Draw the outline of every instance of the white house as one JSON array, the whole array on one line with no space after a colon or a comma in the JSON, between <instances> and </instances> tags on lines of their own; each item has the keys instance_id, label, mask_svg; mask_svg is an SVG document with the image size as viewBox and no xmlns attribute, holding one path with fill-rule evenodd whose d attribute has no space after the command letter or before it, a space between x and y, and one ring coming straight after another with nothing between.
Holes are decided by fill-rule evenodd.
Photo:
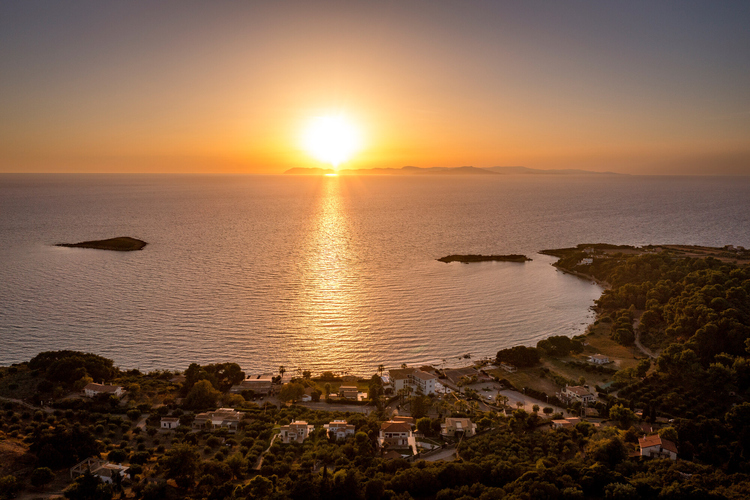
<instances>
[{"instance_id":1,"label":"white house","mask_svg":"<svg viewBox=\"0 0 750 500\"><path fill-rule=\"evenodd\" d=\"M411 387L414 391L421 390L425 395L436 394L436 385L438 378L437 376L415 368L404 368L406 369L391 370L389 373L389 379L393 385L393 389L397 393L406 386Z\"/></svg>"},{"instance_id":2,"label":"white house","mask_svg":"<svg viewBox=\"0 0 750 500\"><path fill-rule=\"evenodd\" d=\"M129 467L105 461L95 457L90 457L79 463L70 469L70 475L71 479L83 474L86 470L90 470L92 474L100 478L103 482L111 484L113 481L113 476L118 475L123 478L128 474Z\"/></svg>"},{"instance_id":3,"label":"white house","mask_svg":"<svg viewBox=\"0 0 750 500\"><path fill-rule=\"evenodd\" d=\"M591 265L593 262L593 258L592 258L586 257L588 258L584 258L577 264L580 265Z\"/></svg>"},{"instance_id":4,"label":"white house","mask_svg":"<svg viewBox=\"0 0 750 500\"><path fill-rule=\"evenodd\" d=\"M586 388L583 386L567 386L562 389L560 394L561 398L570 401L579 401L583 403L592 403L595 399L594 395Z\"/></svg>"},{"instance_id":5,"label":"white house","mask_svg":"<svg viewBox=\"0 0 750 500\"><path fill-rule=\"evenodd\" d=\"M410 423L405 422L387 421L382 424L379 433L378 440L378 444L381 449L385 447L390 449L405 448L413 447L414 439Z\"/></svg>"},{"instance_id":6,"label":"white house","mask_svg":"<svg viewBox=\"0 0 750 500\"><path fill-rule=\"evenodd\" d=\"M604 355L598 354L593 355L589 356L588 361L595 364L601 365L606 364L610 362L609 357Z\"/></svg>"},{"instance_id":7,"label":"white house","mask_svg":"<svg viewBox=\"0 0 750 500\"><path fill-rule=\"evenodd\" d=\"M124 389L120 386L104 385L106 384L89 383L84 387L83 391L85 396L89 397L93 397L97 396L101 394L107 394L114 395L120 398L124 393Z\"/></svg>"},{"instance_id":8,"label":"white house","mask_svg":"<svg viewBox=\"0 0 750 500\"><path fill-rule=\"evenodd\" d=\"M670 441L662 438L657 434L649 436L644 436L643 438L639 438L640 455L646 457L655 457L668 458L672 460L676 460L678 452L676 445Z\"/></svg>"},{"instance_id":9,"label":"white house","mask_svg":"<svg viewBox=\"0 0 750 500\"><path fill-rule=\"evenodd\" d=\"M177 428L180 424L179 423L179 418L175 417L162 417L161 420L161 428L164 429L173 429Z\"/></svg>"},{"instance_id":10,"label":"white house","mask_svg":"<svg viewBox=\"0 0 750 500\"><path fill-rule=\"evenodd\" d=\"M347 423L345 420L334 420L327 424L322 425L326 430L329 438L341 439L345 439L349 436L353 436L355 433L355 426Z\"/></svg>"},{"instance_id":11,"label":"white house","mask_svg":"<svg viewBox=\"0 0 750 500\"><path fill-rule=\"evenodd\" d=\"M293 441L300 443L304 441L314 429L314 425L309 424L305 421L294 421L288 425L282 426L280 428L280 437L283 443L289 443Z\"/></svg>"}]
</instances>

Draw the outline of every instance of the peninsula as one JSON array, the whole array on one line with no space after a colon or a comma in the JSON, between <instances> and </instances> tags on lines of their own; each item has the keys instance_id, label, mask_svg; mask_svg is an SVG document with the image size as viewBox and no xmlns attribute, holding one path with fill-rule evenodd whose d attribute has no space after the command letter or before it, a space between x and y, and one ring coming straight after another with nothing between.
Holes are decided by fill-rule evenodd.
<instances>
[{"instance_id":1,"label":"peninsula","mask_svg":"<svg viewBox=\"0 0 750 500\"><path fill-rule=\"evenodd\" d=\"M83 248L118 251L134 251L141 250L148 244L141 240L129 237L117 237L108 239L87 241L76 243L61 243L54 246L64 247Z\"/></svg>"},{"instance_id":2,"label":"peninsula","mask_svg":"<svg viewBox=\"0 0 750 500\"><path fill-rule=\"evenodd\" d=\"M447 263L454 262L458 262L465 263L493 261L512 262L516 262L521 263L532 260L524 255L514 254L510 254L508 255L451 255L437 259L438 261Z\"/></svg>"}]
</instances>

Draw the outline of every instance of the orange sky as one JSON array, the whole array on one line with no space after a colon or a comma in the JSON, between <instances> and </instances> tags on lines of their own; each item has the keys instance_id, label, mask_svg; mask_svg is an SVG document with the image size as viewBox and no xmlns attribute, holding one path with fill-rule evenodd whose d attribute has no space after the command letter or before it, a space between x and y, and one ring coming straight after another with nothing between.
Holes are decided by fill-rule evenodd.
<instances>
[{"instance_id":1,"label":"orange sky","mask_svg":"<svg viewBox=\"0 0 750 500\"><path fill-rule=\"evenodd\" d=\"M79 2L69 5L29 2L3 2L0 15L0 172L213 172L280 173L291 167L320 166L300 146L300 135L307 121L314 116L342 111L363 130L365 149L341 168L523 165L532 168L577 168L631 173L750 174L750 35L744 24L750 15L749 3L682 2L676 3L630 2L626 5L581 3L429 2L301 2L123 3Z\"/></svg>"}]
</instances>

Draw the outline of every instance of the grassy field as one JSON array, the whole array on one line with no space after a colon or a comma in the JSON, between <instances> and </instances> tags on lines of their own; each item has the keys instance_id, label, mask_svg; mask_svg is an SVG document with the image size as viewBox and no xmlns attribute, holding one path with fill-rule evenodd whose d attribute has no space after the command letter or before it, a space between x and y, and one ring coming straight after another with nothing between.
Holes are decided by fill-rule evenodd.
<instances>
[{"instance_id":1,"label":"grassy field","mask_svg":"<svg viewBox=\"0 0 750 500\"><path fill-rule=\"evenodd\" d=\"M584 338L587 345L581 358L584 359L593 354L602 354L607 356L616 363L614 363L606 366L622 369L631 367L636 365L639 359L647 357L634 346L629 347L623 346L612 340L609 336L610 325L607 323L599 323L590 327L590 333Z\"/></svg>"},{"instance_id":2,"label":"grassy field","mask_svg":"<svg viewBox=\"0 0 750 500\"><path fill-rule=\"evenodd\" d=\"M569 364L569 362L579 362L588 363L588 356L595 354L607 355L613 362L603 366L607 368L617 370L635 366L639 359L646 357L635 347L625 347L609 338L609 324L600 323L591 327L590 332L583 340L586 344L583 353L564 357L559 359L542 357L540 366L519 369L513 374L501 369L494 370L492 374L508 380L517 388L529 387L553 395L561 389L566 381L572 384L578 384L582 376L588 385L592 388L597 385L602 386L612 381L612 373L600 373ZM544 368L548 369L549 373L544 372Z\"/></svg>"}]
</instances>

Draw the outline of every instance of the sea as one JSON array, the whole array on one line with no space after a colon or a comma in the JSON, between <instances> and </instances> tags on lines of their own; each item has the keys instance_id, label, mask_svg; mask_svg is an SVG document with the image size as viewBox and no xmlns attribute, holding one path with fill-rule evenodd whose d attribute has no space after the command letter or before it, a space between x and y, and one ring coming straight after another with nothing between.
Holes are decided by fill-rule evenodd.
<instances>
[{"instance_id":1,"label":"sea","mask_svg":"<svg viewBox=\"0 0 750 500\"><path fill-rule=\"evenodd\" d=\"M731 245L750 247L750 177L673 177L609 175L378 176L58 175L0 174L0 365L22 362L43 351L65 349L93 352L112 359L121 368L185 370L190 363L236 362L248 373L312 370L368 376L380 366L421 365L459 366L516 345L534 345L546 336L582 334L594 318L592 307L603 290L596 284L554 269L554 258L536 253L543 249L567 247L581 243ZM58 247L54 244L108 238L127 235L149 242L142 251L122 252ZM511 254L527 254L531 262L441 263L435 259L451 254Z\"/></svg>"}]
</instances>

